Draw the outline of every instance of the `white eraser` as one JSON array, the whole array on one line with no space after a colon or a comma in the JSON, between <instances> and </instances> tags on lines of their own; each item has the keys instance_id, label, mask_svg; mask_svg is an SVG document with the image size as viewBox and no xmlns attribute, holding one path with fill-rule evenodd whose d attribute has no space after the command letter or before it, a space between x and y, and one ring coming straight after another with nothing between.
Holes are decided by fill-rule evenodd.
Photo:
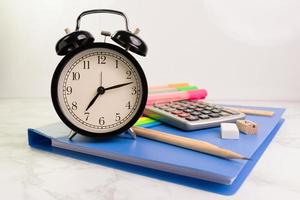
<instances>
[{"instance_id":1,"label":"white eraser","mask_svg":"<svg viewBox=\"0 0 300 200\"><path fill-rule=\"evenodd\" d=\"M239 130L235 123L221 123L221 138L224 139L239 139Z\"/></svg>"}]
</instances>

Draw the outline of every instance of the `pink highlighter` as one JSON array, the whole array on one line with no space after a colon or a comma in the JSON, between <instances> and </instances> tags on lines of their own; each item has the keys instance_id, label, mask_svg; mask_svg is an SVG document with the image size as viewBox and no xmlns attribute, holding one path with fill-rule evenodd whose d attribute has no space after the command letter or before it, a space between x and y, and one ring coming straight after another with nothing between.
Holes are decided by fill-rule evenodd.
<instances>
[{"instance_id":1,"label":"pink highlighter","mask_svg":"<svg viewBox=\"0 0 300 200\"><path fill-rule=\"evenodd\" d=\"M169 93L165 93L161 94L159 93L149 94L148 96L147 105L151 105L154 103L160 103L174 101L187 100L204 99L207 95L207 91L204 89L197 89L199 90L182 91Z\"/></svg>"}]
</instances>

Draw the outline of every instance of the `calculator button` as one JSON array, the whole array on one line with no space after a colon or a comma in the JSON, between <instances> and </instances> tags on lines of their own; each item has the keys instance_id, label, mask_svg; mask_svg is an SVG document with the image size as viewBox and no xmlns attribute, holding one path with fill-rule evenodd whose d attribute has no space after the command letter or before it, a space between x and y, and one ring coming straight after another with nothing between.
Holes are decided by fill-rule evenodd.
<instances>
[{"instance_id":1,"label":"calculator button","mask_svg":"<svg viewBox=\"0 0 300 200\"><path fill-rule=\"evenodd\" d=\"M177 115L180 117L181 117L185 118L189 116L189 114L187 113L182 112L182 113Z\"/></svg>"},{"instance_id":2,"label":"calculator button","mask_svg":"<svg viewBox=\"0 0 300 200\"><path fill-rule=\"evenodd\" d=\"M174 105L181 105L181 103L179 102L173 102Z\"/></svg>"},{"instance_id":3,"label":"calculator button","mask_svg":"<svg viewBox=\"0 0 300 200\"><path fill-rule=\"evenodd\" d=\"M173 107L177 109L180 107L183 107L180 105L174 105Z\"/></svg>"},{"instance_id":4,"label":"calculator button","mask_svg":"<svg viewBox=\"0 0 300 200\"><path fill-rule=\"evenodd\" d=\"M220 115L225 116L229 116L230 114L226 112L221 112Z\"/></svg>"},{"instance_id":5,"label":"calculator button","mask_svg":"<svg viewBox=\"0 0 300 200\"><path fill-rule=\"evenodd\" d=\"M212 112L208 110L204 110L202 111L201 112L201 113L206 114L210 114Z\"/></svg>"},{"instance_id":6,"label":"calculator button","mask_svg":"<svg viewBox=\"0 0 300 200\"><path fill-rule=\"evenodd\" d=\"M183 113L182 111L177 110L170 112L175 115L177 115Z\"/></svg>"},{"instance_id":7,"label":"calculator button","mask_svg":"<svg viewBox=\"0 0 300 200\"><path fill-rule=\"evenodd\" d=\"M206 106L207 105L199 104L196 106L199 108L205 108Z\"/></svg>"},{"instance_id":8,"label":"calculator button","mask_svg":"<svg viewBox=\"0 0 300 200\"><path fill-rule=\"evenodd\" d=\"M191 105L196 106L199 104L197 102L193 102L192 104L191 102Z\"/></svg>"},{"instance_id":9,"label":"calculator button","mask_svg":"<svg viewBox=\"0 0 300 200\"><path fill-rule=\"evenodd\" d=\"M171 104L173 105L170 105L171 108L176 108L177 105Z\"/></svg>"},{"instance_id":10,"label":"calculator button","mask_svg":"<svg viewBox=\"0 0 300 200\"><path fill-rule=\"evenodd\" d=\"M181 106L185 106L185 104L181 103L176 103L176 105Z\"/></svg>"},{"instance_id":11,"label":"calculator button","mask_svg":"<svg viewBox=\"0 0 300 200\"><path fill-rule=\"evenodd\" d=\"M214 107L208 106L204 108L207 110L212 110L213 108Z\"/></svg>"},{"instance_id":12,"label":"calculator button","mask_svg":"<svg viewBox=\"0 0 300 200\"><path fill-rule=\"evenodd\" d=\"M198 116L200 119L209 119L210 117L208 115L202 114Z\"/></svg>"},{"instance_id":13,"label":"calculator button","mask_svg":"<svg viewBox=\"0 0 300 200\"><path fill-rule=\"evenodd\" d=\"M183 103L185 104L190 102L186 100L182 100L178 102Z\"/></svg>"},{"instance_id":14,"label":"calculator button","mask_svg":"<svg viewBox=\"0 0 300 200\"><path fill-rule=\"evenodd\" d=\"M180 106L184 106L185 107L189 105L185 103L184 103L180 103Z\"/></svg>"},{"instance_id":15,"label":"calculator button","mask_svg":"<svg viewBox=\"0 0 300 200\"><path fill-rule=\"evenodd\" d=\"M194 115L196 115L197 116L201 114L200 112L194 111L189 114Z\"/></svg>"},{"instance_id":16,"label":"calculator button","mask_svg":"<svg viewBox=\"0 0 300 200\"><path fill-rule=\"evenodd\" d=\"M199 112L205 109L202 108L195 108L194 110L198 112Z\"/></svg>"},{"instance_id":17,"label":"calculator button","mask_svg":"<svg viewBox=\"0 0 300 200\"><path fill-rule=\"evenodd\" d=\"M194 111L191 109L186 109L183 111L189 113L192 112Z\"/></svg>"},{"instance_id":18,"label":"calculator button","mask_svg":"<svg viewBox=\"0 0 300 200\"><path fill-rule=\"evenodd\" d=\"M185 110L186 108L187 107L179 106L181 107L177 107L177 110Z\"/></svg>"},{"instance_id":19,"label":"calculator button","mask_svg":"<svg viewBox=\"0 0 300 200\"><path fill-rule=\"evenodd\" d=\"M222 111L219 109L213 109L212 112L216 113L220 113Z\"/></svg>"},{"instance_id":20,"label":"calculator button","mask_svg":"<svg viewBox=\"0 0 300 200\"><path fill-rule=\"evenodd\" d=\"M164 110L165 110L170 108L167 106L160 106L156 108L158 108Z\"/></svg>"},{"instance_id":21,"label":"calculator button","mask_svg":"<svg viewBox=\"0 0 300 200\"><path fill-rule=\"evenodd\" d=\"M170 112L176 111L177 110L173 108L168 108L163 111Z\"/></svg>"},{"instance_id":22,"label":"calculator button","mask_svg":"<svg viewBox=\"0 0 300 200\"><path fill-rule=\"evenodd\" d=\"M190 105L186 107L190 108L188 109L195 109L197 107Z\"/></svg>"},{"instance_id":23,"label":"calculator button","mask_svg":"<svg viewBox=\"0 0 300 200\"><path fill-rule=\"evenodd\" d=\"M215 118L220 117L220 115L216 113L212 113L210 114L209 115L209 116Z\"/></svg>"},{"instance_id":24,"label":"calculator button","mask_svg":"<svg viewBox=\"0 0 300 200\"><path fill-rule=\"evenodd\" d=\"M195 116L189 116L184 119L191 121L195 121L199 119L199 117Z\"/></svg>"}]
</instances>

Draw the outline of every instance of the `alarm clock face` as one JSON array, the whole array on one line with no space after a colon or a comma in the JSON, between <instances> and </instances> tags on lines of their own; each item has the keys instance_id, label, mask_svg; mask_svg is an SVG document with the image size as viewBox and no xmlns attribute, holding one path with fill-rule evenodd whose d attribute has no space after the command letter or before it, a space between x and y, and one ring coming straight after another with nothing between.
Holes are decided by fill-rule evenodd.
<instances>
[{"instance_id":1,"label":"alarm clock face","mask_svg":"<svg viewBox=\"0 0 300 200\"><path fill-rule=\"evenodd\" d=\"M131 127L141 115L145 107L147 96L147 83L143 72L140 66L132 56L124 50L114 45L103 43L94 43L88 47L72 52L61 61L56 70L53 77L51 90L53 103L56 110L61 119L73 130L81 134L93 136L102 136L121 133Z\"/></svg>"}]
</instances>

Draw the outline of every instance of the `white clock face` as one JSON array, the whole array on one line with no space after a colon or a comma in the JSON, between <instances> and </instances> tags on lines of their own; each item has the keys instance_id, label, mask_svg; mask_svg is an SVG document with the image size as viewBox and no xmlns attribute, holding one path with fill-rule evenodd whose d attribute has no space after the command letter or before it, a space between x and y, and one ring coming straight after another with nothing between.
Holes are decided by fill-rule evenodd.
<instances>
[{"instance_id":1,"label":"white clock face","mask_svg":"<svg viewBox=\"0 0 300 200\"><path fill-rule=\"evenodd\" d=\"M61 110L66 118L73 124L83 130L95 133L103 133L112 132L119 129L128 123L135 115L141 104L143 92L141 79L137 70L133 63L123 55L113 50L105 48L93 48L83 51L77 54L67 62L60 75L57 88L58 102Z\"/></svg>"}]
</instances>

